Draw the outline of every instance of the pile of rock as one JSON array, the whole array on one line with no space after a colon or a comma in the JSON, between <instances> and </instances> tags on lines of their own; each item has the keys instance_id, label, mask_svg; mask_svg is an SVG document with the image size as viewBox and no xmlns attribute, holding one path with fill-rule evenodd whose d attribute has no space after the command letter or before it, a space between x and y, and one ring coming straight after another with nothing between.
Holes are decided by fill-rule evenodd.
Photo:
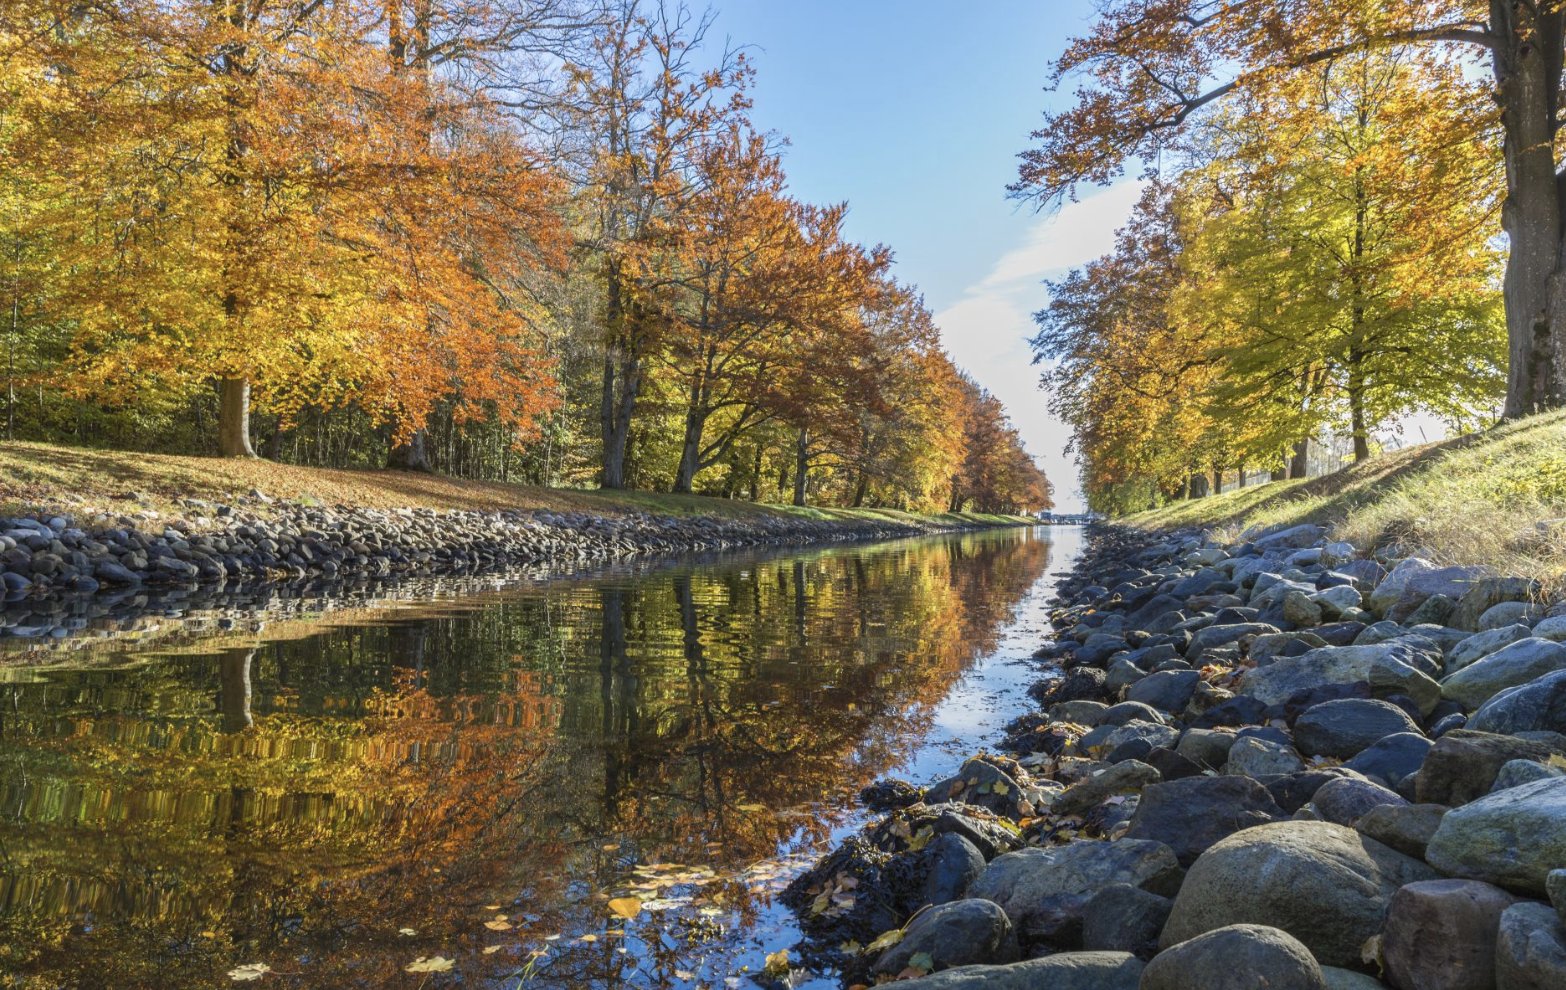
<instances>
[{"instance_id":1,"label":"pile of rock","mask_svg":"<svg viewBox=\"0 0 1566 990\"><path fill-rule=\"evenodd\" d=\"M0 518L0 583L7 598L91 594L110 589L225 586L246 581L366 578L474 574L548 562L568 563L752 546L886 538L962 527L877 520L828 520L775 516L672 516L638 512L603 516L587 512L384 510L275 501L257 492L230 505L185 499L182 514L169 519L154 512L92 512Z\"/></svg>"},{"instance_id":2,"label":"pile of rock","mask_svg":"<svg viewBox=\"0 0 1566 990\"><path fill-rule=\"evenodd\" d=\"M1043 709L1013 722L999 755L980 755L840 848L788 888L818 957L841 967L849 983L903 978L909 990L1028 987L1164 990L1352 988L1541 990L1566 987L1566 606L1547 606L1536 583L1468 567L1441 567L1413 555L1363 554L1311 525L1220 546L1195 531L1159 537L1102 529L1050 617L1059 637L1037 653L1056 670L1031 690Z\"/></svg>"}]
</instances>

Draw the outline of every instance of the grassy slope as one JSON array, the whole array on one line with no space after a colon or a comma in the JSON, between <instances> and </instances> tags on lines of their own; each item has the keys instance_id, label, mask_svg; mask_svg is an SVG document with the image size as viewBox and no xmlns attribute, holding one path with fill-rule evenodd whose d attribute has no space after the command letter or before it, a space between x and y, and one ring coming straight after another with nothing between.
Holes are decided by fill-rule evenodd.
<instances>
[{"instance_id":1,"label":"grassy slope","mask_svg":"<svg viewBox=\"0 0 1566 990\"><path fill-rule=\"evenodd\" d=\"M1512 572L1560 580L1566 576L1566 524L1545 523L1566 516L1566 414L1552 412L1482 433L1404 450L1318 478L1258 485L1210 498L1181 502L1125 518L1126 523L1150 529L1202 525L1230 537L1249 527L1311 522L1329 525L1337 536L1364 548L1396 542L1423 548L1428 555L1450 562L1491 564Z\"/></svg>"},{"instance_id":2,"label":"grassy slope","mask_svg":"<svg viewBox=\"0 0 1566 990\"><path fill-rule=\"evenodd\" d=\"M888 510L864 509L857 510L756 504L736 500L639 492L602 492L473 481L405 472L316 469L265 462L93 450L41 444L0 442L0 510L62 504L61 493L77 495L89 505L105 505L129 491L147 495L146 506L162 510L171 508L176 497L191 497L221 501L257 488L271 497L380 508L497 509L534 509L612 513L647 511L661 514L739 517L785 514L821 519L868 519L1010 523L1016 518L975 514L920 516Z\"/></svg>"}]
</instances>

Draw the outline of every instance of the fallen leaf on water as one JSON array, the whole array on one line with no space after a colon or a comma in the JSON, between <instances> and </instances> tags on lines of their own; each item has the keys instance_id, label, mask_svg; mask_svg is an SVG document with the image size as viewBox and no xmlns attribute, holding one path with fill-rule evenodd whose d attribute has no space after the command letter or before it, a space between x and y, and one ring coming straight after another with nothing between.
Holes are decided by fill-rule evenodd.
<instances>
[{"instance_id":1,"label":"fallen leaf on water","mask_svg":"<svg viewBox=\"0 0 1566 990\"><path fill-rule=\"evenodd\" d=\"M416 936L418 932L414 929L409 927L403 927L398 930L398 934L402 936L409 937Z\"/></svg>"},{"instance_id":2,"label":"fallen leaf on water","mask_svg":"<svg viewBox=\"0 0 1566 990\"><path fill-rule=\"evenodd\" d=\"M508 922L496 919L484 922L484 927L493 931L508 931L514 927Z\"/></svg>"},{"instance_id":3,"label":"fallen leaf on water","mask_svg":"<svg viewBox=\"0 0 1566 990\"><path fill-rule=\"evenodd\" d=\"M227 972L230 979L237 982L247 982L261 979L266 974L270 971L270 967L264 963L243 964Z\"/></svg>"},{"instance_id":4,"label":"fallen leaf on water","mask_svg":"<svg viewBox=\"0 0 1566 990\"><path fill-rule=\"evenodd\" d=\"M745 804L735 805L737 811L752 813L760 812L765 810L765 806L758 803L749 803Z\"/></svg>"},{"instance_id":5,"label":"fallen leaf on water","mask_svg":"<svg viewBox=\"0 0 1566 990\"><path fill-rule=\"evenodd\" d=\"M688 981L694 979L694 973L687 970L676 970L675 975L677 979Z\"/></svg>"},{"instance_id":6,"label":"fallen leaf on water","mask_svg":"<svg viewBox=\"0 0 1566 990\"><path fill-rule=\"evenodd\" d=\"M614 898L608 902L610 913L617 917L628 919L635 918L642 908L643 902L636 898L630 897Z\"/></svg>"},{"instance_id":7,"label":"fallen leaf on water","mask_svg":"<svg viewBox=\"0 0 1566 990\"><path fill-rule=\"evenodd\" d=\"M452 959L437 955L432 957L419 957L405 967L405 971L411 973L431 973L448 972L453 969L454 963Z\"/></svg>"},{"instance_id":8,"label":"fallen leaf on water","mask_svg":"<svg viewBox=\"0 0 1566 990\"><path fill-rule=\"evenodd\" d=\"M764 970L768 975L779 976L786 975L789 970L789 953L787 948L767 955L765 959L765 966Z\"/></svg>"},{"instance_id":9,"label":"fallen leaf on water","mask_svg":"<svg viewBox=\"0 0 1566 990\"><path fill-rule=\"evenodd\" d=\"M598 941L598 936L593 933L587 933L578 937L579 941L592 943Z\"/></svg>"},{"instance_id":10,"label":"fallen leaf on water","mask_svg":"<svg viewBox=\"0 0 1566 990\"><path fill-rule=\"evenodd\" d=\"M483 948L482 953L488 955L499 951L504 947L501 945L491 945Z\"/></svg>"}]
</instances>

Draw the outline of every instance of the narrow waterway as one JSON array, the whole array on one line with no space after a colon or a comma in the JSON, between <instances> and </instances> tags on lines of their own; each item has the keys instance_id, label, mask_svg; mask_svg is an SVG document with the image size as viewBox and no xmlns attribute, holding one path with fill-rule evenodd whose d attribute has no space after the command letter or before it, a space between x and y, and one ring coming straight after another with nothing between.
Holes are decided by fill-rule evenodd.
<instances>
[{"instance_id":1,"label":"narrow waterway","mask_svg":"<svg viewBox=\"0 0 1566 990\"><path fill-rule=\"evenodd\" d=\"M748 987L767 957L800 937L774 895L799 869L865 820L856 792L886 774L929 783L999 736L999 728L1028 705L1023 689L1038 673L1025 659L1045 634L1043 604L1080 549L1075 528L1007 530L773 555L745 555L559 580L486 581L337 610L299 606L237 619L171 612L161 622L120 631L83 624L80 642L0 656L0 987L345 986ZM796 986L836 986L830 974L799 974Z\"/></svg>"}]
</instances>

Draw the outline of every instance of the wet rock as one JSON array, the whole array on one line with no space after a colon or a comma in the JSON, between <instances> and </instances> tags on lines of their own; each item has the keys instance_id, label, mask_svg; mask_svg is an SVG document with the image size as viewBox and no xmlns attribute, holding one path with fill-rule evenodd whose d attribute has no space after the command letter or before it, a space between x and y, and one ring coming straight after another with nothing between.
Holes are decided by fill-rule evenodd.
<instances>
[{"instance_id":1,"label":"wet rock","mask_svg":"<svg viewBox=\"0 0 1566 990\"><path fill-rule=\"evenodd\" d=\"M1488 990L1495 986L1497 935L1501 916L1517 899L1494 885L1476 881L1443 879L1415 882L1400 888L1390 899L1382 945L1384 964L1389 982L1399 990Z\"/></svg>"},{"instance_id":2,"label":"wet rock","mask_svg":"<svg viewBox=\"0 0 1566 990\"><path fill-rule=\"evenodd\" d=\"M1437 877L1428 866L1344 827L1322 822L1293 821L1262 825L1232 834L1202 854L1189 870L1159 943L1166 948L1208 931L1238 923L1265 924L1285 930L1305 944L1319 962L1329 965L1357 965L1363 942L1380 931L1390 895L1404 884Z\"/></svg>"},{"instance_id":3,"label":"wet rock","mask_svg":"<svg viewBox=\"0 0 1566 990\"><path fill-rule=\"evenodd\" d=\"M1261 925L1238 924L1216 929L1165 949L1148 964L1141 979L1140 990L1255 990L1258 986L1281 990L1327 990L1321 968L1309 949L1286 931Z\"/></svg>"},{"instance_id":4,"label":"wet rock","mask_svg":"<svg viewBox=\"0 0 1566 990\"><path fill-rule=\"evenodd\" d=\"M1420 859L1425 859L1428 844L1448 809L1444 805L1424 804L1383 804L1370 809L1358 818L1353 827L1366 836L1407 855Z\"/></svg>"},{"instance_id":5,"label":"wet rock","mask_svg":"<svg viewBox=\"0 0 1566 990\"><path fill-rule=\"evenodd\" d=\"M1137 990L1144 966L1142 961L1129 953L1083 951L1062 953L1006 965L978 965L961 967L896 984L899 990L1036 990L1047 987L1051 990Z\"/></svg>"},{"instance_id":6,"label":"wet rock","mask_svg":"<svg viewBox=\"0 0 1566 990\"><path fill-rule=\"evenodd\" d=\"M921 901L926 904L941 904L961 898L974 881L985 870L986 863L983 855L975 845L959 834L949 832L934 836L922 852L925 863L925 877Z\"/></svg>"},{"instance_id":7,"label":"wet rock","mask_svg":"<svg viewBox=\"0 0 1566 990\"><path fill-rule=\"evenodd\" d=\"M1178 888L1182 871L1172 850L1162 843L1139 840L1122 840L1113 842L1083 841L1050 848L1030 847L995 858L968 891L968 896L992 900L1004 909L1024 942L1068 940L1080 935L1081 912L1092 895L1109 884L1124 883L1165 896Z\"/></svg>"},{"instance_id":8,"label":"wet rock","mask_svg":"<svg viewBox=\"0 0 1566 990\"><path fill-rule=\"evenodd\" d=\"M968 899L943 904L920 913L908 926L901 941L882 952L872 968L872 973L895 976L904 971L915 957L923 957L920 962L928 961L931 972L982 962L1004 964L1017 959L1019 952L1010 921L998 905L986 900Z\"/></svg>"},{"instance_id":9,"label":"wet rock","mask_svg":"<svg viewBox=\"0 0 1566 990\"><path fill-rule=\"evenodd\" d=\"M1558 990L1566 985L1566 937L1557 915L1549 906L1535 902L1523 902L1511 906L1502 914L1499 925L1496 953L1495 990Z\"/></svg>"},{"instance_id":10,"label":"wet rock","mask_svg":"<svg viewBox=\"0 0 1566 990\"><path fill-rule=\"evenodd\" d=\"M1348 760L1388 736L1400 733L1419 733L1419 726L1401 709L1384 701L1369 699L1350 698L1324 702L1309 709L1294 723L1295 744L1301 753L1310 756L1326 756Z\"/></svg>"},{"instance_id":11,"label":"wet rock","mask_svg":"<svg viewBox=\"0 0 1566 990\"><path fill-rule=\"evenodd\" d=\"M919 802L924 797L924 790L902 779L889 778L875 782L860 791L859 798L862 804L871 811L880 813L900 809Z\"/></svg>"},{"instance_id":12,"label":"wet rock","mask_svg":"<svg viewBox=\"0 0 1566 990\"><path fill-rule=\"evenodd\" d=\"M1513 642L1478 659L1446 677L1441 683L1443 696L1471 708L1477 708L1503 690L1530 682L1547 674L1566 669L1566 645L1542 638L1530 637Z\"/></svg>"},{"instance_id":13,"label":"wet rock","mask_svg":"<svg viewBox=\"0 0 1566 990\"><path fill-rule=\"evenodd\" d=\"M974 758L965 762L956 775L931 785L925 798L929 803L950 802L976 805L999 814L1016 817L1022 800L1022 790L1012 773L1000 766L997 758Z\"/></svg>"},{"instance_id":14,"label":"wet rock","mask_svg":"<svg viewBox=\"0 0 1566 990\"><path fill-rule=\"evenodd\" d=\"M1500 791L1447 812L1426 850L1429 864L1452 876L1481 880L1524 893L1544 896L1546 875L1566 860L1566 779L1541 780Z\"/></svg>"},{"instance_id":15,"label":"wet rock","mask_svg":"<svg viewBox=\"0 0 1566 990\"><path fill-rule=\"evenodd\" d=\"M1324 783L1312 797L1312 804L1320 820L1351 827L1364 815L1376 807L1407 805L1407 801L1394 792L1369 781L1350 777L1342 777Z\"/></svg>"},{"instance_id":16,"label":"wet rock","mask_svg":"<svg viewBox=\"0 0 1566 990\"><path fill-rule=\"evenodd\" d=\"M1088 950L1123 951L1150 958L1156 951L1158 937L1168 917L1172 904L1170 899L1127 884L1111 884L1093 894L1083 908L1082 947Z\"/></svg>"},{"instance_id":17,"label":"wet rock","mask_svg":"<svg viewBox=\"0 0 1566 990\"><path fill-rule=\"evenodd\" d=\"M1548 744L1501 734L1480 732L1465 728L1448 731L1434 743L1416 777L1416 800L1420 803L1431 803L1452 806L1465 804L1489 793L1502 766L1515 758L1545 762L1556 750Z\"/></svg>"},{"instance_id":18,"label":"wet rock","mask_svg":"<svg viewBox=\"0 0 1566 990\"><path fill-rule=\"evenodd\" d=\"M1263 786L1247 776L1198 776L1146 786L1125 837L1163 842L1172 849L1182 866L1188 866L1213 845L1239 830L1284 819L1286 815Z\"/></svg>"}]
</instances>

